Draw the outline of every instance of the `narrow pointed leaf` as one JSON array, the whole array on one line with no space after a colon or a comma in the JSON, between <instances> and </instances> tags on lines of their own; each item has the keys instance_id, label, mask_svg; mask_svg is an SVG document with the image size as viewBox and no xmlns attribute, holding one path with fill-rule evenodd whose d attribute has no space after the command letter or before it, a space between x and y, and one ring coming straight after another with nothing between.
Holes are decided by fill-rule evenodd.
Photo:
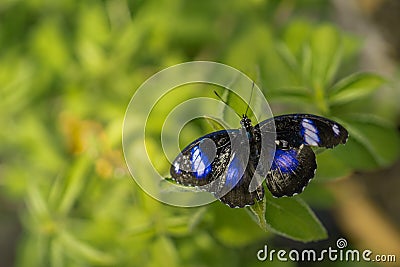
<instances>
[{"instance_id":1,"label":"narrow pointed leaf","mask_svg":"<svg viewBox=\"0 0 400 267\"><path fill-rule=\"evenodd\" d=\"M377 89L384 84L385 80L380 76L375 74L369 73L358 73L347 77L341 80L335 85L330 89L329 100L331 105L338 105L350 102L369 95Z\"/></svg>"}]
</instances>

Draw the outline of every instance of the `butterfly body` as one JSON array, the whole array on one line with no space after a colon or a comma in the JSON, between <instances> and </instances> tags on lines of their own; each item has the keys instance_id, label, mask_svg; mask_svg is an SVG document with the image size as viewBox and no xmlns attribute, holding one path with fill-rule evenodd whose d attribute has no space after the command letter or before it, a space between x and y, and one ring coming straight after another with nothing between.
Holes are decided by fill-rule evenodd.
<instances>
[{"instance_id":1,"label":"butterfly body","mask_svg":"<svg viewBox=\"0 0 400 267\"><path fill-rule=\"evenodd\" d=\"M170 172L173 180L180 184L187 186L193 186L212 193L221 201L231 207L242 207L252 205L264 197L264 188L260 182L250 191L252 181L266 177L266 185L273 195L277 197L294 195L301 192L315 174L316 166L315 155L310 146L328 147L330 148L347 141L348 134L345 128L339 124L331 120L311 114L290 114L271 118L253 126L250 119L244 115L241 120L241 128L214 132L199 138L184 148L174 161L171 167Z\"/></svg>"}]
</instances>

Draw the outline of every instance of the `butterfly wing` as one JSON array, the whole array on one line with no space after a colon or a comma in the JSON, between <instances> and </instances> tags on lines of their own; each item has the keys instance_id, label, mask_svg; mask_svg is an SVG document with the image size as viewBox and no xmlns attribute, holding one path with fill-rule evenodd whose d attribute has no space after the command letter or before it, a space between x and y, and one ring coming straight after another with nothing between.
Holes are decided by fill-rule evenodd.
<instances>
[{"instance_id":1,"label":"butterfly wing","mask_svg":"<svg viewBox=\"0 0 400 267\"><path fill-rule=\"evenodd\" d=\"M348 136L347 130L340 124L332 120L312 114L288 114L275 117L264 121L257 125L261 132L268 132L273 131L273 126L275 123L277 141L282 141L290 147L300 147L301 144L321 147L332 148L340 144L346 143Z\"/></svg>"},{"instance_id":2,"label":"butterfly wing","mask_svg":"<svg viewBox=\"0 0 400 267\"><path fill-rule=\"evenodd\" d=\"M182 185L199 187L204 190L213 193L216 198L231 207L242 207L255 204L255 199L259 200L263 198L264 194L262 186L258 187L255 191L249 193L249 185L254 173L254 168L252 164L248 164L249 154L249 147L246 135L241 134L240 130L223 130L206 135L196 140L183 149L172 164L170 171L173 180Z\"/></svg>"},{"instance_id":3,"label":"butterfly wing","mask_svg":"<svg viewBox=\"0 0 400 267\"><path fill-rule=\"evenodd\" d=\"M234 139L238 134L239 130L223 130L208 134L196 140L183 149L182 151L173 162L170 169L170 173L173 179L179 184L187 186L193 186L197 187L210 185L210 183L223 175L230 161L231 155L231 139Z\"/></svg>"},{"instance_id":4,"label":"butterfly wing","mask_svg":"<svg viewBox=\"0 0 400 267\"><path fill-rule=\"evenodd\" d=\"M262 185L256 188L253 192L249 192L249 186L255 172L254 169L254 165L247 163L248 156L242 150L233 153L233 156L230 161L225 174L226 179L224 185L221 189L216 195L221 201L226 204L232 208L236 207L240 208L251 205L255 204L255 200L260 201L264 196L264 190Z\"/></svg>"},{"instance_id":5,"label":"butterfly wing","mask_svg":"<svg viewBox=\"0 0 400 267\"><path fill-rule=\"evenodd\" d=\"M260 130L261 134L273 131L274 124L276 131L276 149L273 162L269 172L268 171L266 182L267 186L273 195L277 197L294 195L303 191L305 187L314 176L317 166L314 151L308 146L314 146L330 148L346 143L348 137L348 133L346 129L338 123L326 118L310 114L289 114L272 118L262 122L255 127Z\"/></svg>"},{"instance_id":6,"label":"butterfly wing","mask_svg":"<svg viewBox=\"0 0 400 267\"><path fill-rule=\"evenodd\" d=\"M291 148L287 149L277 148L275 153L275 157L272 164L270 171L267 176L266 183L269 190L276 197L287 196L291 196L298 193L301 193L312 178L314 177L317 166L315 159L315 155L311 148L302 144L299 148Z\"/></svg>"}]
</instances>

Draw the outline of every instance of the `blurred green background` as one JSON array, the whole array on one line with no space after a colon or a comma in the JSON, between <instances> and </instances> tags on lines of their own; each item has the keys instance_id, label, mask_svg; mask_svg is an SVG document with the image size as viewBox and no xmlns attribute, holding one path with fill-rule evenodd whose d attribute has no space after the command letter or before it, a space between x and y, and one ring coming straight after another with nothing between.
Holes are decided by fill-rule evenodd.
<instances>
[{"instance_id":1,"label":"blurred green background","mask_svg":"<svg viewBox=\"0 0 400 267\"><path fill-rule=\"evenodd\" d=\"M293 1L240 0L224 1L144 0L138 1L104 0L75 1L71 0L7 0L0 3L0 188L0 266L263 266L312 266L308 263L258 261L255 254L267 244L271 249L316 248L335 247L337 237L346 237L351 248L370 249L377 253L395 254L400 262L400 210L399 153L400 97L398 68L400 45L397 13L400 9L396 1ZM265 233L245 209L231 209L218 202L199 208L176 208L159 203L141 191L130 176L123 159L121 140L124 112L135 90L152 75L168 66L192 60L210 60L230 65L246 73L261 87L275 114L295 112L309 112L335 118L350 131L349 144L318 154L318 175L304 193L288 204L283 200L267 199L266 219L271 228ZM312 217L311 225L295 228L289 221L302 213L301 209ZM189 130L184 138L186 144L203 134L208 129L199 125ZM154 142L149 153L157 155L160 122L155 121L154 129L150 129ZM363 263L333 262L326 266L359 266ZM159 167L168 173L168 163L161 163ZM300 241L315 241L324 240L305 244ZM319 224L315 232L312 223Z\"/></svg>"}]
</instances>

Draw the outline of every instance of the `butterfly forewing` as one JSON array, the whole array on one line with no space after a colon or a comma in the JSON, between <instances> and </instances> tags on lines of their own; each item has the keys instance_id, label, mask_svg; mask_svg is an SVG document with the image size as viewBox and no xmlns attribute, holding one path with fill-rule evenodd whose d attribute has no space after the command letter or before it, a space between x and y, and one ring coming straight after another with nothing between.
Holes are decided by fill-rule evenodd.
<instances>
[{"instance_id":1,"label":"butterfly forewing","mask_svg":"<svg viewBox=\"0 0 400 267\"><path fill-rule=\"evenodd\" d=\"M346 143L348 136L348 132L343 126L336 122L326 118L310 114L288 114L275 117L264 121L255 127L259 127L261 132L267 132L271 130L271 125L275 124L276 132L276 139L279 141L283 141L290 147L300 147L301 144L312 146L331 148L340 144Z\"/></svg>"},{"instance_id":2,"label":"butterfly forewing","mask_svg":"<svg viewBox=\"0 0 400 267\"><path fill-rule=\"evenodd\" d=\"M249 155L248 141L240 130L223 130L206 135L189 144L178 156L172 164L170 171L173 180L180 184L188 186L194 186L214 194L219 200L223 196L235 190L237 184L242 183L242 178L245 172Z\"/></svg>"},{"instance_id":3,"label":"butterfly forewing","mask_svg":"<svg viewBox=\"0 0 400 267\"><path fill-rule=\"evenodd\" d=\"M173 180L180 184L187 186L204 186L209 184L223 174L230 160L231 150L231 143L230 139L235 137L238 134L239 130L228 130L230 131L221 130L204 136L196 140L183 149L174 161L171 167L170 172Z\"/></svg>"}]
</instances>

